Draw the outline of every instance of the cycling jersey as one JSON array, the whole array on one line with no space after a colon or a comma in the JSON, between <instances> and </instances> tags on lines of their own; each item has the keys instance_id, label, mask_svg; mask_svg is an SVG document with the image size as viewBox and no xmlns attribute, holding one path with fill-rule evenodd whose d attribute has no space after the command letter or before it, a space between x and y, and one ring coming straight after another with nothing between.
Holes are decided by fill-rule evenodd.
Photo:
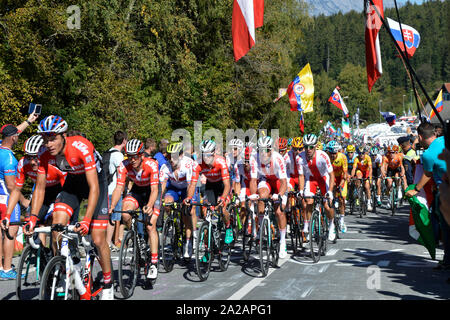
<instances>
[{"instance_id":1,"label":"cycling jersey","mask_svg":"<svg viewBox=\"0 0 450 320\"><path fill-rule=\"evenodd\" d=\"M282 156L277 151L272 151L271 157L269 161L265 164L261 162L261 157L258 155L257 161L258 165L258 178L260 181L258 185L258 189L263 188L267 188L270 193L278 193L280 188L280 180L285 179L287 180L287 174L285 162Z\"/></svg>"},{"instance_id":2,"label":"cycling jersey","mask_svg":"<svg viewBox=\"0 0 450 320\"><path fill-rule=\"evenodd\" d=\"M24 157L19 161L17 171L17 175L15 181L17 187L22 187L25 181L26 175L36 184L37 171L33 171L30 161ZM48 187L60 185L64 185L65 179L67 175L67 172L63 172L53 165L48 165L48 171L46 177L46 187Z\"/></svg>"},{"instance_id":3,"label":"cycling jersey","mask_svg":"<svg viewBox=\"0 0 450 320\"><path fill-rule=\"evenodd\" d=\"M38 154L39 160L39 165L38 174L45 174L46 178L54 165L67 174L62 190L58 195L55 201L54 211L64 211L71 219L74 212L78 212L82 199L89 199L89 187L85 173L94 170L101 170L96 166L99 159L92 143L82 136L65 137L65 149L63 155L52 156L44 147ZM100 191L95 210L92 217L90 229L106 229L108 224L109 217L108 212L108 194L106 177L103 171L97 172L98 176L99 190Z\"/></svg>"},{"instance_id":4,"label":"cycling jersey","mask_svg":"<svg viewBox=\"0 0 450 320\"><path fill-rule=\"evenodd\" d=\"M357 157L356 153L353 153L353 157L351 159L347 153L345 154L346 156L349 169L352 169L353 167L354 161L355 161Z\"/></svg>"},{"instance_id":5,"label":"cycling jersey","mask_svg":"<svg viewBox=\"0 0 450 320\"><path fill-rule=\"evenodd\" d=\"M6 147L0 146L0 209L1 219L3 220L6 214L7 206L9 199L9 192L7 188L5 180L5 176L15 176L18 163L17 159L16 159L12 150ZM18 203L14 209L12 213L10 218L10 222L20 222L20 207Z\"/></svg>"},{"instance_id":6,"label":"cycling jersey","mask_svg":"<svg viewBox=\"0 0 450 320\"><path fill-rule=\"evenodd\" d=\"M207 181L212 183L230 179L230 176L225 158L221 156L216 155L213 160L212 167L208 166L204 161L195 168L195 178L197 182L198 176L202 174L206 177Z\"/></svg>"},{"instance_id":7,"label":"cycling jersey","mask_svg":"<svg viewBox=\"0 0 450 320\"><path fill-rule=\"evenodd\" d=\"M343 154L339 152L336 157L332 164L335 177L335 178L339 178L343 176L348 170L347 157Z\"/></svg>"},{"instance_id":8,"label":"cycling jersey","mask_svg":"<svg viewBox=\"0 0 450 320\"><path fill-rule=\"evenodd\" d=\"M195 182L198 180L193 179L194 173L194 168L198 166L198 165L195 161L188 157L184 156L179 160L178 168L174 171L169 161L161 166L160 175L159 179L161 183L167 180L170 182L168 188L173 187L177 189L185 189L190 185L191 180Z\"/></svg>"},{"instance_id":9,"label":"cycling jersey","mask_svg":"<svg viewBox=\"0 0 450 320\"><path fill-rule=\"evenodd\" d=\"M124 186L127 177L133 181L136 186L141 187L147 187L151 185L158 185L159 179L158 164L156 160L149 158L143 158L142 168L137 172L135 171L130 161L131 160L124 160L119 167L118 174L117 185Z\"/></svg>"},{"instance_id":10,"label":"cycling jersey","mask_svg":"<svg viewBox=\"0 0 450 320\"><path fill-rule=\"evenodd\" d=\"M297 158L297 163L299 175L304 175L305 179L305 196L312 196L316 194L317 187L319 187L323 196L329 191L330 175L333 171L333 168L329 156L324 152L320 150L316 150L314 157L310 160L307 159L306 151L303 151Z\"/></svg>"},{"instance_id":11,"label":"cycling jersey","mask_svg":"<svg viewBox=\"0 0 450 320\"><path fill-rule=\"evenodd\" d=\"M357 170L364 172L368 171L371 166L372 168L372 161L369 155L364 155L364 159L362 161L358 156L354 163L354 166L356 166Z\"/></svg>"},{"instance_id":12,"label":"cycling jersey","mask_svg":"<svg viewBox=\"0 0 450 320\"><path fill-rule=\"evenodd\" d=\"M241 187L239 198L241 201L245 201L245 196L251 196L250 187L250 179L257 179L258 175L257 164L257 160L252 156L249 163L248 169L247 171L243 160L238 160L234 167L234 182L240 183Z\"/></svg>"},{"instance_id":13,"label":"cycling jersey","mask_svg":"<svg viewBox=\"0 0 450 320\"><path fill-rule=\"evenodd\" d=\"M385 163L387 164L389 169L395 169L399 168L402 164L403 158L403 154L397 153L399 154L394 154L392 158L390 159L387 157L385 157L384 162Z\"/></svg>"}]
</instances>

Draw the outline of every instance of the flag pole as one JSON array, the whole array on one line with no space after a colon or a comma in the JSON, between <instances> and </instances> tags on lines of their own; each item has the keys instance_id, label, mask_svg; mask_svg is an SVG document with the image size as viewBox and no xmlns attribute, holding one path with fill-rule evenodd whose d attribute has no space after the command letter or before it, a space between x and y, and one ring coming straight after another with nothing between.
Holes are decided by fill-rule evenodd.
<instances>
[{"instance_id":1,"label":"flag pole","mask_svg":"<svg viewBox=\"0 0 450 320\"><path fill-rule=\"evenodd\" d=\"M401 21L397 4L397 0L394 0L395 7L396 11L397 19L399 23L402 39L405 51L406 51L406 45L404 37L402 25ZM415 83L413 78L411 77L410 77L412 85L413 90L415 94L415 98L420 121L421 121L421 112L417 95L418 94L415 88ZM409 64L409 57L407 53L405 56ZM404 64L405 66L405 61Z\"/></svg>"},{"instance_id":2,"label":"flag pole","mask_svg":"<svg viewBox=\"0 0 450 320\"><path fill-rule=\"evenodd\" d=\"M426 98L428 102L438 118L441 124L445 127L445 124L442 118L437 111L432 101L417 75L414 70L410 64L408 60L406 60L405 54L401 49L397 43L393 35L392 34L388 25L384 18L382 17L378 9L374 4L373 0L368 0L380 19L384 27L386 28L389 35L395 46L406 63L409 70L413 76L416 80L420 88L425 95Z\"/></svg>"}]
</instances>

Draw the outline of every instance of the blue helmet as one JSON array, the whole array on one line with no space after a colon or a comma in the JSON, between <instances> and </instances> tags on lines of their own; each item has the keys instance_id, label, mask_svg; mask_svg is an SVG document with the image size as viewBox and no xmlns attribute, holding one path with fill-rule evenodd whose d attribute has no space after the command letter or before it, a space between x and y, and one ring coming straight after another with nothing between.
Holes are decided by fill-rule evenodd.
<instances>
[{"instance_id":1,"label":"blue helmet","mask_svg":"<svg viewBox=\"0 0 450 320\"><path fill-rule=\"evenodd\" d=\"M38 133L42 134L49 133L63 133L67 131L68 127L67 122L63 120L60 116L55 115L51 115L47 117L40 121L40 123L38 127Z\"/></svg>"}]
</instances>

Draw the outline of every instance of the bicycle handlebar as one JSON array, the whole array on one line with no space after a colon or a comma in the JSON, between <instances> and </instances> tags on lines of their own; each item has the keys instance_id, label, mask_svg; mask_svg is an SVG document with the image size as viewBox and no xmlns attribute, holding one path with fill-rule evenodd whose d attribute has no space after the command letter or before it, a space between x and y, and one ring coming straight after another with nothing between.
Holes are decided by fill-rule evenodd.
<instances>
[{"instance_id":1,"label":"bicycle handlebar","mask_svg":"<svg viewBox=\"0 0 450 320\"><path fill-rule=\"evenodd\" d=\"M2 228L2 231L6 236L9 240L14 240L14 236L13 238L9 233L9 228L6 228L4 231ZM8 225L12 226L10 225L20 225L23 223L19 222L12 222ZM6 225L7 220L5 218L2 222L3 225Z\"/></svg>"}]
</instances>

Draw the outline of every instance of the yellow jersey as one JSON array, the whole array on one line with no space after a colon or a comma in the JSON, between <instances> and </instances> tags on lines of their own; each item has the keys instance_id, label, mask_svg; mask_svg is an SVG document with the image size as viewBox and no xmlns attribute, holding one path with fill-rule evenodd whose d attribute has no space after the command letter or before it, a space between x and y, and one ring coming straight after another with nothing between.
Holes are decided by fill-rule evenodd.
<instances>
[{"instance_id":1,"label":"yellow jersey","mask_svg":"<svg viewBox=\"0 0 450 320\"><path fill-rule=\"evenodd\" d=\"M356 166L358 170L365 172L366 171L372 166L372 161L370 157L371 156L365 155L364 159L361 162L358 156L354 162L354 166Z\"/></svg>"},{"instance_id":2,"label":"yellow jersey","mask_svg":"<svg viewBox=\"0 0 450 320\"><path fill-rule=\"evenodd\" d=\"M337 178L343 176L343 172L344 173L348 171L348 167L347 158L344 154L339 152L336 157L334 161L332 163L334 174L335 177Z\"/></svg>"}]
</instances>

